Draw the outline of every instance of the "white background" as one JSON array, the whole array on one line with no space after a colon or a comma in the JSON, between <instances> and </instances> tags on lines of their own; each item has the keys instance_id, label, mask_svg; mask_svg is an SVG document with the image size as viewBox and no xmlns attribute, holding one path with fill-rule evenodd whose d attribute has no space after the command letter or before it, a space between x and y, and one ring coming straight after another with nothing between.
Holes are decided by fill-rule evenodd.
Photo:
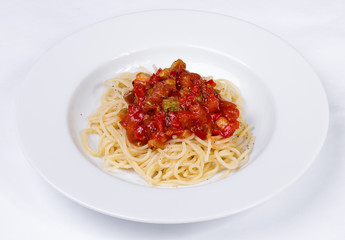
<instances>
[{"instance_id":1,"label":"white background","mask_svg":"<svg viewBox=\"0 0 345 240\"><path fill-rule=\"evenodd\" d=\"M49 1L1 0L0 5L0 171L0 239L184 239L295 239L345 239L345 68L345 1L327 0L311 1L260 1L248 0L228 1L224 0L198 1L153 1L77 0ZM324 146L312 167L301 179L282 193L265 203L248 211L222 219L201 223L177 225L157 225L129 222L104 215L82 207L63 196L51 187L35 172L24 158L17 144L13 131L14 120L12 115L16 93L25 76L36 60L55 44L72 33L88 25L121 14L153 9L170 9L195 9L216 12L240 18L258 25L281 37L297 49L310 63L321 79L328 97L330 109L330 123L329 130Z\"/></svg>"}]
</instances>

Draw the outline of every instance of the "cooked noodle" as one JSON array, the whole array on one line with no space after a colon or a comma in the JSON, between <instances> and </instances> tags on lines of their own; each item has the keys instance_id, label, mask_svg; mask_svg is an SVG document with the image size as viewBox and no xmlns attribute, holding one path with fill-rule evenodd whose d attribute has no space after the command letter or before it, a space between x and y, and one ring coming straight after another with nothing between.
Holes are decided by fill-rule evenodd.
<instances>
[{"instance_id":1,"label":"cooked noodle","mask_svg":"<svg viewBox=\"0 0 345 240\"><path fill-rule=\"evenodd\" d=\"M224 138L220 136L216 136L203 140L193 134L190 137L183 139L174 138L166 142L164 149L159 149L151 150L148 145L138 146L129 142L126 135L126 131L120 124L120 119L117 115L120 111L128 105L124 99L124 94L132 89L132 81L135 79L136 73L123 73L119 77L110 79L104 82L106 89L101 98L100 106L94 113L89 116L89 123L88 128L82 131L81 136L82 143L86 151L91 155L95 157L101 157L105 160L103 166L106 171L111 171L115 169L133 169L151 185L166 186L191 185L204 181L212 177L217 173L224 170L224 176L246 164L253 147L254 139L250 127L245 123L241 108L242 100L239 90L233 84L226 80L222 79L215 80L217 85L215 88L224 99L233 102L239 107L240 113L239 120L240 126L230 138ZM90 134L99 134L97 151L93 149L88 145L87 137Z\"/></svg>"}]
</instances>

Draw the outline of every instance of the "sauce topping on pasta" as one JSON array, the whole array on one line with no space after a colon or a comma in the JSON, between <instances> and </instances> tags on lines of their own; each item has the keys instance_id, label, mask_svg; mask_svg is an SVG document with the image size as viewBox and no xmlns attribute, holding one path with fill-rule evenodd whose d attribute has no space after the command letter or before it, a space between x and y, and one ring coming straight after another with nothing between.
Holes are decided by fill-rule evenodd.
<instances>
[{"instance_id":1,"label":"sauce topping on pasta","mask_svg":"<svg viewBox=\"0 0 345 240\"><path fill-rule=\"evenodd\" d=\"M212 136L220 135L225 138L231 137L235 131L239 126L239 111L235 103L223 100L214 88L217 84L212 80L205 81L199 74L190 72L186 70L186 65L182 60L178 59L172 64L170 68L160 69L155 73L151 75L143 72L137 74L135 79L132 83L134 88L125 95L125 99L128 104L128 108L122 109L119 114L121 120L120 124L126 129L127 136L130 142L140 145L148 144L151 149L164 147L165 143L175 135L179 138L185 138L189 136L193 133L198 137L202 139Z\"/></svg>"}]
</instances>

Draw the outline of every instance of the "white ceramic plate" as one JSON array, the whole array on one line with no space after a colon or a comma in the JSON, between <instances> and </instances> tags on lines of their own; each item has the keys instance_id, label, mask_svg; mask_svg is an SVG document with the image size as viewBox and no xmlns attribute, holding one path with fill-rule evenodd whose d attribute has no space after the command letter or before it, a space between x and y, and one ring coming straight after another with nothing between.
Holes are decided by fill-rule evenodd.
<instances>
[{"instance_id":1,"label":"white ceramic plate","mask_svg":"<svg viewBox=\"0 0 345 240\"><path fill-rule=\"evenodd\" d=\"M139 13L117 17L91 26L76 33L62 41L41 58L28 75L17 103L17 116L19 137L21 146L30 162L49 183L66 196L83 205L103 213L130 220L157 223L180 223L201 221L218 218L242 211L265 201L292 183L305 172L318 154L326 135L328 124L328 103L319 79L305 60L291 47L279 38L256 26L230 17L204 12L171 10ZM87 126L87 116L97 108L100 94L104 89L102 85L105 80L123 71L135 71L139 65L150 68L154 64L166 68L177 58L184 59L188 69L202 74L231 80L239 87L245 100L245 115L248 123L253 124L256 143L249 164L223 180L216 179L197 186L173 188L148 187L145 182L130 171L119 171L109 174L100 169L101 160L89 157L82 148L79 135L81 130Z\"/></svg>"}]
</instances>

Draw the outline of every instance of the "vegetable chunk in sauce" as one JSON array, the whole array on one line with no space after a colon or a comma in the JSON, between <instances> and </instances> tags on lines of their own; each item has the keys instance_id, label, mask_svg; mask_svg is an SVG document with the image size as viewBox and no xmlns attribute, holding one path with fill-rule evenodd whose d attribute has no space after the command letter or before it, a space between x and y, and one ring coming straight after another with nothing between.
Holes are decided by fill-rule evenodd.
<instances>
[{"instance_id":1,"label":"vegetable chunk in sauce","mask_svg":"<svg viewBox=\"0 0 345 240\"><path fill-rule=\"evenodd\" d=\"M239 128L239 111L237 107L234 103L224 100L215 90L216 83L212 80L205 81L199 74L190 72L186 70L186 65L180 58L172 64L170 68L160 69L155 73L151 75L146 73L138 73L133 83L133 89L125 94L124 98L129 105L128 109L124 109L119 113L120 123L126 130L127 136L130 142L139 145L143 145L148 143L150 148L163 148L166 142L175 135L179 138L184 138L189 136L193 133L198 137L202 139L212 136L220 135L225 138L231 137L237 128Z\"/></svg>"}]
</instances>

